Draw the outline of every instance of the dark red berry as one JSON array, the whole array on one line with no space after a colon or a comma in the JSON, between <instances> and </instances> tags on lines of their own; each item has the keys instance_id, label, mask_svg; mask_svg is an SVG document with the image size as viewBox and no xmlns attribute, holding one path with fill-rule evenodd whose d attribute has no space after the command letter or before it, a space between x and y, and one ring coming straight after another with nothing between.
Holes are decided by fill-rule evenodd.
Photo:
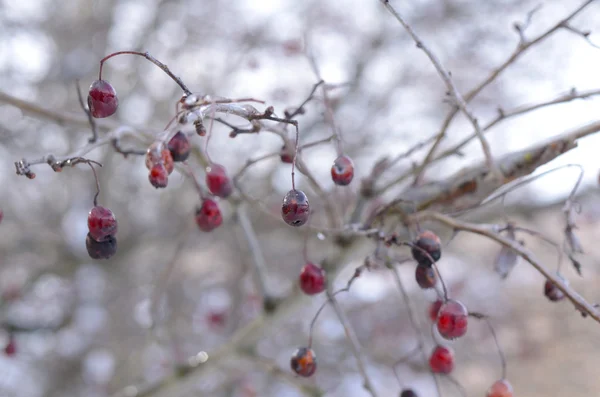
<instances>
[{"instance_id":1,"label":"dark red berry","mask_svg":"<svg viewBox=\"0 0 600 397\"><path fill-rule=\"evenodd\" d=\"M415 273L415 277L418 284L422 289L429 289L434 287L437 281L437 276L435 270L430 266L419 264L416 268Z\"/></svg>"},{"instance_id":2,"label":"dark red berry","mask_svg":"<svg viewBox=\"0 0 600 397\"><path fill-rule=\"evenodd\" d=\"M11 334L7 343L4 349L5 355L11 357L15 355L16 353L16 343L14 338Z\"/></svg>"},{"instance_id":3,"label":"dark red berry","mask_svg":"<svg viewBox=\"0 0 600 397\"><path fill-rule=\"evenodd\" d=\"M86 246L89 256L93 259L108 259L112 257L116 252L117 248L117 239L113 236L108 236L104 241L100 242L97 241L88 233L86 240Z\"/></svg>"},{"instance_id":4,"label":"dark red berry","mask_svg":"<svg viewBox=\"0 0 600 397\"><path fill-rule=\"evenodd\" d=\"M185 161L188 157L190 152L190 142L186 134L179 130L171 139L168 144L168 148L172 157L173 161L177 162L181 162Z\"/></svg>"},{"instance_id":5,"label":"dark red berry","mask_svg":"<svg viewBox=\"0 0 600 397\"><path fill-rule=\"evenodd\" d=\"M443 303L442 300L438 299L437 300L431 303L429 307L429 316L432 322L435 323L437 322L437 319L439 311Z\"/></svg>"},{"instance_id":6,"label":"dark red berry","mask_svg":"<svg viewBox=\"0 0 600 397\"><path fill-rule=\"evenodd\" d=\"M284 197L282 207L282 219L289 225L298 227L306 223L309 217L310 208L309 207L309 202L304 192L299 190L290 190Z\"/></svg>"},{"instance_id":7,"label":"dark red berry","mask_svg":"<svg viewBox=\"0 0 600 397\"><path fill-rule=\"evenodd\" d=\"M292 355L291 360L291 369L297 374L304 377L308 377L312 376L315 372L317 366L316 357L312 349L305 347L301 347Z\"/></svg>"},{"instance_id":8,"label":"dark red berry","mask_svg":"<svg viewBox=\"0 0 600 397\"><path fill-rule=\"evenodd\" d=\"M510 383L506 379L502 379L495 382L488 390L485 397L513 397L513 389Z\"/></svg>"},{"instance_id":9,"label":"dark red berry","mask_svg":"<svg viewBox=\"0 0 600 397\"><path fill-rule=\"evenodd\" d=\"M88 213L88 225L89 233L93 239L100 242L105 240L110 236L114 236L117 232L117 222L114 215L111 210L100 206L96 206Z\"/></svg>"},{"instance_id":10,"label":"dark red berry","mask_svg":"<svg viewBox=\"0 0 600 397\"><path fill-rule=\"evenodd\" d=\"M289 164L293 163L293 153L288 150L286 145L283 145L280 152L280 158L283 163L287 163Z\"/></svg>"},{"instance_id":11,"label":"dark red berry","mask_svg":"<svg viewBox=\"0 0 600 397\"><path fill-rule=\"evenodd\" d=\"M454 354L452 349L439 345L434 348L434 349L430 357L429 361L430 369L435 373L448 374L453 371L454 363Z\"/></svg>"},{"instance_id":12,"label":"dark red berry","mask_svg":"<svg viewBox=\"0 0 600 397\"><path fill-rule=\"evenodd\" d=\"M405 389L400 393L400 397L418 397L418 395L411 389Z\"/></svg>"},{"instance_id":13,"label":"dark red berry","mask_svg":"<svg viewBox=\"0 0 600 397\"><path fill-rule=\"evenodd\" d=\"M545 283L544 288L544 293L545 295L549 300L554 302L559 301L565 298L565 296L563 292L553 283L549 280L548 279Z\"/></svg>"},{"instance_id":14,"label":"dark red berry","mask_svg":"<svg viewBox=\"0 0 600 397\"><path fill-rule=\"evenodd\" d=\"M151 167L149 174L149 180L152 185L156 188L166 188L168 184L168 173L166 167L162 163L158 163Z\"/></svg>"},{"instance_id":15,"label":"dark red berry","mask_svg":"<svg viewBox=\"0 0 600 397\"><path fill-rule=\"evenodd\" d=\"M441 242L439 237L434 233L430 231L423 231L414 242L414 246L411 251L413 258L418 262L416 263L429 266L433 265L431 259L436 262L441 258Z\"/></svg>"},{"instance_id":16,"label":"dark red berry","mask_svg":"<svg viewBox=\"0 0 600 397\"><path fill-rule=\"evenodd\" d=\"M337 158L336 158L331 168L331 174L333 182L337 185L345 186L350 184L354 176L354 165L352 160L347 155L341 155Z\"/></svg>"},{"instance_id":17,"label":"dark red berry","mask_svg":"<svg viewBox=\"0 0 600 397\"><path fill-rule=\"evenodd\" d=\"M90 85L88 96L88 106L91 113L94 118L104 118L110 116L116 112L118 105L118 98L116 92L110 83L104 80L96 80Z\"/></svg>"},{"instance_id":18,"label":"dark red berry","mask_svg":"<svg viewBox=\"0 0 600 397\"><path fill-rule=\"evenodd\" d=\"M308 262L303 267L301 270L299 280L300 287L303 292L308 295L314 295L320 293L325 290L326 284L326 274L324 270L320 267L312 263Z\"/></svg>"},{"instance_id":19,"label":"dark red berry","mask_svg":"<svg viewBox=\"0 0 600 397\"><path fill-rule=\"evenodd\" d=\"M196 210L195 220L200 229L205 232L209 232L220 226L222 223L222 215L219 208L217 203L211 199L204 199L201 207Z\"/></svg>"},{"instance_id":20,"label":"dark red berry","mask_svg":"<svg viewBox=\"0 0 600 397\"><path fill-rule=\"evenodd\" d=\"M440 307L437 319L437 328L440 335L446 339L454 339L463 336L467 332L468 316L468 310L461 302L454 300L449 300Z\"/></svg>"},{"instance_id":21,"label":"dark red berry","mask_svg":"<svg viewBox=\"0 0 600 397\"><path fill-rule=\"evenodd\" d=\"M226 198L232 194L233 188L231 181L227 175L225 168L221 165L217 164L211 164L206 171L206 183L210 192L214 195L222 198Z\"/></svg>"}]
</instances>

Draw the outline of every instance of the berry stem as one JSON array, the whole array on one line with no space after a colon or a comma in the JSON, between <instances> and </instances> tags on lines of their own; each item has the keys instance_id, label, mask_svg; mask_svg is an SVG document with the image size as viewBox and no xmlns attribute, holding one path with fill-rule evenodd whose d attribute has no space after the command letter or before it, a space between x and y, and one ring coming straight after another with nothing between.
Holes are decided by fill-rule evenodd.
<instances>
[{"instance_id":1,"label":"berry stem","mask_svg":"<svg viewBox=\"0 0 600 397\"><path fill-rule=\"evenodd\" d=\"M102 80L102 71L104 62L113 57L119 55L125 55L125 54L142 56L160 68L179 85L184 92L186 96L192 94L191 92L179 77L175 76L170 70L168 66L159 61L147 52L127 51L121 51L110 54L103 58L100 62L99 76L99 80Z\"/></svg>"},{"instance_id":2,"label":"berry stem","mask_svg":"<svg viewBox=\"0 0 600 397\"><path fill-rule=\"evenodd\" d=\"M202 200L206 199L206 194L204 190L198 181L193 170L187 161L182 162L182 163L188 176L191 178L197 191L198 191L199 195Z\"/></svg>"},{"instance_id":3,"label":"berry stem","mask_svg":"<svg viewBox=\"0 0 600 397\"><path fill-rule=\"evenodd\" d=\"M98 177L95 169L91 161L90 161L85 162L89 165L93 173L95 179L96 187L96 194L94 195L93 202L94 207L98 206L97 205L97 200L100 193L100 185Z\"/></svg>"},{"instance_id":4,"label":"berry stem","mask_svg":"<svg viewBox=\"0 0 600 397\"><path fill-rule=\"evenodd\" d=\"M494 328L492 325L490 320L488 316L478 314L472 317L484 320L486 323L494 340L499 356L501 364L501 368L502 374L501 379L506 379L507 373L507 364L505 355L500 345Z\"/></svg>"},{"instance_id":5,"label":"berry stem","mask_svg":"<svg viewBox=\"0 0 600 397\"><path fill-rule=\"evenodd\" d=\"M213 128L215 115L216 111L216 107L214 106L215 102L212 102L212 106L211 104L212 109L209 128L207 132L204 149L209 165L212 164L212 161L209 154L208 150L208 146L210 139L212 135Z\"/></svg>"},{"instance_id":6,"label":"berry stem","mask_svg":"<svg viewBox=\"0 0 600 397\"><path fill-rule=\"evenodd\" d=\"M299 131L298 124L296 123L294 124L296 133L295 134L295 142L294 155L292 163L291 177L292 181L292 189L295 190L295 171L298 153L299 147Z\"/></svg>"}]
</instances>

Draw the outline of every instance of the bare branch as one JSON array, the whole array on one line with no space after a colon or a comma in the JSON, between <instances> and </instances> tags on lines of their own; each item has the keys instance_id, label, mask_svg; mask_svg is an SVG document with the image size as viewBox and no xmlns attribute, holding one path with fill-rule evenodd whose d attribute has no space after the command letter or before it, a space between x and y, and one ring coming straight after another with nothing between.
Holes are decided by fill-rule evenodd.
<instances>
[{"instance_id":1,"label":"bare branch","mask_svg":"<svg viewBox=\"0 0 600 397\"><path fill-rule=\"evenodd\" d=\"M521 256L524 260L528 262L548 280L555 284L560 291L574 304L576 309L600 322L600 311L570 287L558 276L546 268L542 263L538 261L534 254L526 248L517 242L501 235L497 230L496 225L478 225L461 221L436 212L425 211L415 214L412 218L413 221L418 222L429 220L441 223L455 230L466 231L484 236L502 245L510 248Z\"/></svg>"},{"instance_id":2,"label":"bare branch","mask_svg":"<svg viewBox=\"0 0 600 397\"><path fill-rule=\"evenodd\" d=\"M460 93L450 75L445 69L437 57L423 42L413 29L403 18L387 0L381 0L390 13L396 18L416 43L417 47L424 51L434 66L447 87L457 106L473 125L485 156L487 166L498 180L502 180L504 177L501 171L495 163L491 151L489 144L485 138L482 130L477 119L469 108L466 101Z\"/></svg>"}]
</instances>

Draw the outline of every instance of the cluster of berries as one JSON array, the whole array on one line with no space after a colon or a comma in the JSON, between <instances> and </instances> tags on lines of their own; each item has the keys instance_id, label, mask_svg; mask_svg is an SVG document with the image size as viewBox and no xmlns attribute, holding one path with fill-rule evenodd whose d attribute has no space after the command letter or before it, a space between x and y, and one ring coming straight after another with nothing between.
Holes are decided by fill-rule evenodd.
<instances>
[{"instance_id":1,"label":"cluster of berries","mask_svg":"<svg viewBox=\"0 0 600 397\"><path fill-rule=\"evenodd\" d=\"M431 231L424 231L410 244L413 258L417 263L415 274L416 281L422 289L434 288L437 282L438 276L435 264L441 257L441 242L439 237ZM434 301L429 308L429 315L439 334L444 339L450 341L463 336L467 333L469 313L465 305L461 301L445 298ZM299 282L301 290L308 295L313 295L324 291L326 284L326 274L322 268L309 262L302 269ZM311 377L316 371L317 366L316 353L309 347L300 347L293 353L290 363L291 368L298 376ZM437 343L429 357L428 364L432 373L441 374L450 374L454 368L454 352L451 348ZM512 387L506 379L502 378L494 383L487 391L486 397L513 397ZM417 393L413 389L405 388L400 392L400 397L416 397Z\"/></svg>"}]
</instances>

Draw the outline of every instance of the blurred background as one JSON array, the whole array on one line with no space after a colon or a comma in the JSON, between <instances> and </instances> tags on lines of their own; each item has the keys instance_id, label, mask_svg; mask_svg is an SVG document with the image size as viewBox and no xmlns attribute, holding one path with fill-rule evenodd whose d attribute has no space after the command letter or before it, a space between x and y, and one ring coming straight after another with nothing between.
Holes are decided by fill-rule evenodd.
<instances>
[{"instance_id":1,"label":"blurred background","mask_svg":"<svg viewBox=\"0 0 600 397\"><path fill-rule=\"evenodd\" d=\"M92 261L85 250L86 222L96 187L89 167L80 166L55 173L46 165L35 166L35 180L15 175L14 161L66 154L86 145L91 132L77 99L76 80L85 88L96 78L101 57L119 50L147 51L170 67L195 92L232 98L255 97L274 107L277 114L302 103L317 80L304 53L310 51L327 83L340 85L329 93L346 152L355 160L356 177L348 188L334 187L329 170L337 152L330 142L302 151L305 165L342 212L348 215L357 199L360 182L381 158L396 155L437 133L449 109L443 84L430 62L377 0L298 1L286 0L88 1L0 0L0 92L81 121L61 123L3 99L0 106L0 205L5 217L0 225L0 346L12 345L0 358L0 397L149 395L178 396L300 396L316 389L327 396L368 396L340 324L331 309L324 309L313 331L319 371L310 379L294 378L288 366L293 350L307 343L309 323L326 297L302 297L295 291L306 239L308 259L320 263L332 250L332 237L286 226L279 217L281 198L290 188L290 167L276 156L251 167L240 181L247 195L264 204L247 203L244 208L256 232L266 263L266 290L287 303L272 316L263 318L261 290L256 283L250 249L228 201L220 200L224 225L211 233L201 233L194 225L194 211L200 200L190 180L175 170L166 189L157 191L149 183L143 157L117 155L108 145L86 155L102 163L100 204L113 210L119 222L119 253L107 261ZM439 267L452 294L474 311L490 314L508 361L508 376L518 396L591 396L600 391L597 375L600 325L580 315L568 302L552 303L543 296L543 277L521 260L506 281L493 272L493 264L500 247L482 238L460 233L445 249ZM474 87L512 53L520 40L512 25L538 6L525 35L534 38L570 13L581 2L524 0L418 0L393 3L445 64L462 92ZM366 273L339 299L361 343L369 373L380 396L395 396L402 387L413 387L421 396L436 395L432 378L419 355L392 371L393 364L418 343L390 271L381 267ZM471 103L475 113L485 123L503 109L550 100L575 88L580 91L600 89L600 51L577 35L562 29L528 51ZM120 56L107 61L103 73L119 94L120 108L111 121L148 133L161 130L173 116L181 90L159 69L139 56ZM598 190L598 135L580 139L578 147L538 171L576 162L586 170L578 198L583 209L576 219L585 254L578 257L584 267L580 278L566 261L561 272L589 302L600 302L599 281L600 196ZM504 217L562 242L564 223L561 207L578 177L575 169L563 169L510 193L504 208L493 205L477 214L481 222L503 222ZM599 119L600 101L594 97L545 108L501 123L487 135L497 157ZM486 323L471 322L467 336L452 343L457 359L453 377L473 396L480 396L501 375L498 355ZM281 138L267 132L229 137L227 127L215 125L210 144L210 157L235 175L249 159L281 150ZM299 117L301 145L331 136L319 94ZM475 140L458 155L435 164L425 173L425 181L441 180L484 158ZM427 308L436 294L421 291L414 281L414 264L399 267L431 350L432 344ZM329 282L340 289L376 246L367 240L344 253L338 275ZM130 385L151 384L170 375L195 354L203 369L183 376L162 389L145 393ZM600 6L594 3L571 22L582 31L600 27ZM445 150L472 132L467 120L457 116L440 148ZM556 266L557 250L535 238L522 237L548 267ZM323 206L301 174L297 184L306 191L317 214L311 227L326 227ZM422 148L381 177L389 181L422 160L427 150ZM166 286L154 329L149 330L151 298L160 282ZM461 395L456 386L442 377L443 396ZM392 200L406 185L399 184L377 200ZM246 348L235 352L223 348L242 338ZM175 266L166 283L162 273L177 254ZM205 178L199 161L190 161L201 181ZM437 228L444 243L449 241L451 231ZM205 139L195 136L191 144L203 149ZM600 44L596 31L588 39ZM243 125L234 115L226 120ZM274 216L264 215L265 205Z\"/></svg>"}]
</instances>

